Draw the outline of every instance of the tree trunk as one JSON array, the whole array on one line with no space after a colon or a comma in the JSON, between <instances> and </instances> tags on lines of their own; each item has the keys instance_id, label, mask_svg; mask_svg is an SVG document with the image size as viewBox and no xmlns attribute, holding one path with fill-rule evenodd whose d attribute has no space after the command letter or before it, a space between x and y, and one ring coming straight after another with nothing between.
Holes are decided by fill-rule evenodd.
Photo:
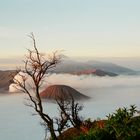
<instances>
[{"instance_id":1,"label":"tree trunk","mask_svg":"<svg viewBox=\"0 0 140 140\"><path fill-rule=\"evenodd\" d=\"M51 123L49 127L49 128L51 136L51 140L57 140L57 137L54 131L53 125Z\"/></svg>"}]
</instances>

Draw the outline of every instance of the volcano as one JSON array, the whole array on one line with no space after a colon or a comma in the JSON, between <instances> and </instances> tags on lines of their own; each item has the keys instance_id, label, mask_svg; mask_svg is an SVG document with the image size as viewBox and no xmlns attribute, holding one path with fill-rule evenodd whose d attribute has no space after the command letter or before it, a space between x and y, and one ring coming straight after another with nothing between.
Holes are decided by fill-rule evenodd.
<instances>
[{"instance_id":1,"label":"volcano","mask_svg":"<svg viewBox=\"0 0 140 140\"><path fill-rule=\"evenodd\" d=\"M71 87L66 85L52 85L48 87L46 89L40 93L41 98L54 100L61 99L68 99L72 97L74 100L84 100L89 99L89 97L85 95L84 95L78 91Z\"/></svg>"}]
</instances>

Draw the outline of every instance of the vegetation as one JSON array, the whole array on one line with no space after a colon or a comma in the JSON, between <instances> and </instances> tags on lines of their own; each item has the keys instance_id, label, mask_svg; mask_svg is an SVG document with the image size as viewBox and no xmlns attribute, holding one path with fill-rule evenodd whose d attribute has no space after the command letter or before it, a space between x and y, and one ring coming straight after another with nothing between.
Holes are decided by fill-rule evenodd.
<instances>
[{"instance_id":1,"label":"vegetation","mask_svg":"<svg viewBox=\"0 0 140 140\"><path fill-rule=\"evenodd\" d=\"M75 140L106 140L104 139L111 140L139 140L140 138L140 116L134 116L136 115L138 111L137 111L135 106L133 104L129 109L125 108L120 108L114 113L107 116L108 119L103 121L103 120L92 122L90 122L93 127L86 133L82 133L81 135L74 138L72 139Z\"/></svg>"}]
</instances>

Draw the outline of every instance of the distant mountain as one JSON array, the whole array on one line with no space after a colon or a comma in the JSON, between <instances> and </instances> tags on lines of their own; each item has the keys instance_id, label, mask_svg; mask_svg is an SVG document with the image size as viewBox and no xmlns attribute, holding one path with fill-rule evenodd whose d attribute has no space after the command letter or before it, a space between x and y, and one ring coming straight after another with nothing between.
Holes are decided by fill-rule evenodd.
<instances>
[{"instance_id":1,"label":"distant mountain","mask_svg":"<svg viewBox=\"0 0 140 140\"><path fill-rule=\"evenodd\" d=\"M118 74L133 74L137 72L133 70L125 67L123 66L118 65L111 63L104 62L94 61L90 60L92 61L87 61L86 63L90 64L96 69L100 69L104 71L107 71L112 72Z\"/></svg>"},{"instance_id":2,"label":"distant mountain","mask_svg":"<svg viewBox=\"0 0 140 140\"><path fill-rule=\"evenodd\" d=\"M103 76L112 76L113 77L114 76L118 76L118 74L113 73L104 71L102 70L97 69L94 69L90 70L86 70L72 73L72 74L79 75L90 75Z\"/></svg>"},{"instance_id":3,"label":"distant mountain","mask_svg":"<svg viewBox=\"0 0 140 140\"><path fill-rule=\"evenodd\" d=\"M14 75L17 73L15 71L11 70L12 71L9 70L7 71L0 71L0 91L7 91L9 89L9 85L13 82L13 77L10 75Z\"/></svg>"},{"instance_id":4,"label":"distant mountain","mask_svg":"<svg viewBox=\"0 0 140 140\"><path fill-rule=\"evenodd\" d=\"M65 73L81 75L86 74L86 75L91 74L99 76L112 76L123 75L140 74L140 72L135 71L131 69L121 66L111 63L102 62L96 61L90 61L82 62L74 61L69 59L67 60L62 61L62 63L58 64L55 68L50 71L50 72L59 73ZM13 81L13 77L12 79L11 74L15 74L17 73L13 70L9 70L7 71L0 71L0 91L3 91L8 90L9 86Z\"/></svg>"},{"instance_id":5,"label":"distant mountain","mask_svg":"<svg viewBox=\"0 0 140 140\"><path fill-rule=\"evenodd\" d=\"M133 74L137 72L133 70L125 67L121 66L111 63L102 62L96 61L91 61L81 62L70 60L66 60L64 61L58 65L56 67L53 71L53 72L60 73L74 73L82 71L93 70L94 70L94 69L103 71L116 74Z\"/></svg>"}]
</instances>

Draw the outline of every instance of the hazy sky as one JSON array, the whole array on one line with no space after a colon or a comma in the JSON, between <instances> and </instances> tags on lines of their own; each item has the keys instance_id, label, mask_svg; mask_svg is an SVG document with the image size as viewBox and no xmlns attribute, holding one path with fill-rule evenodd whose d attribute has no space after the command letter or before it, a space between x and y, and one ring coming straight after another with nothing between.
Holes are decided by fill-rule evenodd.
<instances>
[{"instance_id":1,"label":"hazy sky","mask_svg":"<svg viewBox=\"0 0 140 140\"><path fill-rule=\"evenodd\" d=\"M39 49L43 51L65 50L65 54L69 56L73 56L108 57L140 57L140 0L0 0L0 58L4 58L17 57L25 54L26 48L30 48L31 44L30 40L27 35L33 31L36 36Z\"/></svg>"}]
</instances>

